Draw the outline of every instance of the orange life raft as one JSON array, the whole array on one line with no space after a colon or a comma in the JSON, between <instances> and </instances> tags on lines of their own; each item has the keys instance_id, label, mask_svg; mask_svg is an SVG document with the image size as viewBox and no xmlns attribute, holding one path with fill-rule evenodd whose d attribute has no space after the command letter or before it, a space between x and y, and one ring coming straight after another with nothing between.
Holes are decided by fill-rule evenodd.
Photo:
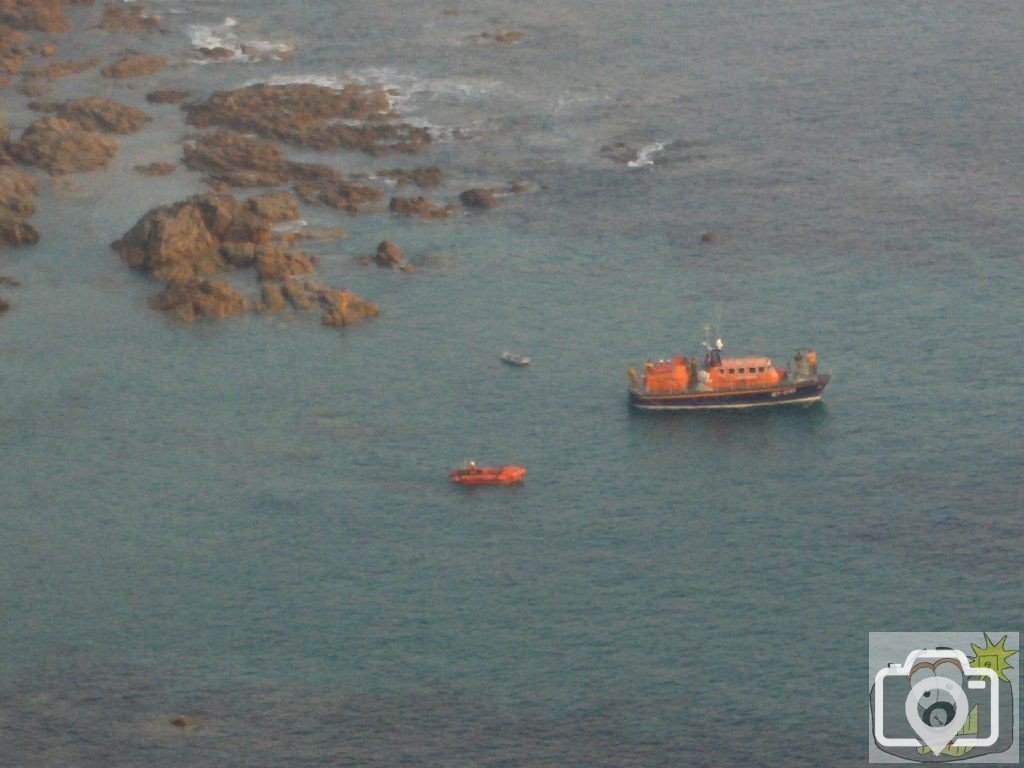
<instances>
[{"instance_id":1,"label":"orange life raft","mask_svg":"<svg viewBox=\"0 0 1024 768\"><path fill-rule=\"evenodd\" d=\"M454 483L466 485L503 485L521 482L527 470L523 467L516 465L486 466L477 466L472 463L464 467L452 469L449 473L449 480Z\"/></svg>"}]
</instances>

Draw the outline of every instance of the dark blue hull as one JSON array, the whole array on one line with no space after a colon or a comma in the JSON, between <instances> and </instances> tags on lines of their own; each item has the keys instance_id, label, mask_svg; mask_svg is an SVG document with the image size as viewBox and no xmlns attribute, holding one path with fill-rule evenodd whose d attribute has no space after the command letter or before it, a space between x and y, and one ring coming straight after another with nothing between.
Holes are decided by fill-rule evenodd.
<instances>
[{"instance_id":1,"label":"dark blue hull","mask_svg":"<svg viewBox=\"0 0 1024 768\"><path fill-rule=\"evenodd\" d=\"M708 391L691 390L675 393L647 393L631 390L629 394L630 404L637 408L655 410L687 410L762 407L789 404L811 403L820 400L823 392L831 379L831 374L820 374L815 378L755 389Z\"/></svg>"}]
</instances>

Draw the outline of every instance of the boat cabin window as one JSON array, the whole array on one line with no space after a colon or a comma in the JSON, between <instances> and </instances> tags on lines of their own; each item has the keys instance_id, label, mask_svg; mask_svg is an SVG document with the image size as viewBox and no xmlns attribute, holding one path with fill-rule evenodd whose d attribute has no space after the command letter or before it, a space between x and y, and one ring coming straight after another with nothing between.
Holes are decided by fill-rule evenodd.
<instances>
[{"instance_id":1,"label":"boat cabin window","mask_svg":"<svg viewBox=\"0 0 1024 768\"><path fill-rule=\"evenodd\" d=\"M723 368L719 368L718 371L720 374L724 374L725 372Z\"/></svg>"},{"instance_id":2,"label":"boat cabin window","mask_svg":"<svg viewBox=\"0 0 1024 768\"><path fill-rule=\"evenodd\" d=\"M738 373L743 374L745 371L745 369L743 368L739 368L738 371Z\"/></svg>"},{"instance_id":3,"label":"boat cabin window","mask_svg":"<svg viewBox=\"0 0 1024 768\"><path fill-rule=\"evenodd\" d=\"M729 369L728 370L729 374L733 374L735 373L735 369L731 368Z\"/></svg>"},{"instance_id":4,"label":"boat cabin window","mask_svg":"<svg viewBox=\"0 0 1024 768\"><path fill-rule=\"evenodd\" d=\"M759 373L763 373L765 370L765 368L763 366L759 366L757 370Z\"/></svg>"}]
</instances>

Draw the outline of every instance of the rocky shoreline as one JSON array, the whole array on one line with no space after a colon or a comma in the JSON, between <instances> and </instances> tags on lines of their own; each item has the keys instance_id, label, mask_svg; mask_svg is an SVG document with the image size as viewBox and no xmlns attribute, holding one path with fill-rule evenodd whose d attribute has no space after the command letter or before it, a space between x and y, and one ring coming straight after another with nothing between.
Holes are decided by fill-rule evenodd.
<instances>
[{"instance_id":1,"label":"rocky shoreline","mask_svg":"<svg viewBox=\"0 0 1024 768\"><path fill-rule=\"evenodd\" d=\"M344 288L328 286L315 277L317 259L296 247L304 232L281 232L274 226L300 219L300 206L324 207L351 215L367 212L430 219L444 219L465 210L493 208L501 196L522 191L522 185L465 189L451 201L391 193L410 187L433 191L444 185L445 173L435 165L383 169L371 176L347 176L330 164L291 161L282 147L323 152L357 151L373 157L427 155L433 141L429 130L406 122L393 106L393 92L353 82L336 89L305 83L282 85L257 84L202 96L159 86L146 95L150 104L178 104L193 132L182 138L181 166L202 175L209 192L152 209L111 246L127 265L163 284L149 305L187 323L200 319L216 320L246 312L302 311L319 308L323 325L346 326L379 314L380 307ZM41 100L53 79L96 70L95 89L105 80L158 76L169 65L165 56L124 50L105 63L100 55L83 60L56 61L60 37L83 23L78 17L91 0L0 0L0 89L10 90L18 84L36 118L16 138L0 125L0 249L36 245L44 236L31 223L39 181L106 168L118 152L117 136L145 131L154 118L142 110L97 94L60 102ZM166 31L163 20L140 5L106 4L97 29L107 32L143 36ZM385 239L374 256L358 257L360 263L411 270L398 245ZM247 295L218 275L250 269L256 284ZM160 176L175 172L176 163L157 162L134 168L140 176ZM259 190L246 200L236 198L235 190ZM200 57L225 58L223 51L199 51ZM335 227L326 236L340 236L344 230ZM0 314L9 308L0 298ZM288 58L280 52L268 59Z\"/></svg>"}]
</instances>

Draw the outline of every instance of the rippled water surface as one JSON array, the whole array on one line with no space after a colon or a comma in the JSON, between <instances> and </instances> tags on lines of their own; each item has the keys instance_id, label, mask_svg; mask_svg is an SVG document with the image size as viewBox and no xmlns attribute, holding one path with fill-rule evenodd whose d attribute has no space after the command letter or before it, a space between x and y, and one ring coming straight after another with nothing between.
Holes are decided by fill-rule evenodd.
<instances>
[{"instance_id":1,"label":"rippled water surface","mask_svg":"<svg viewBox=\"0 0 1024 768\"><path fill-rule=\"evenodd\" d=\"M113 168L41 190L38 247L0 253L0 270L23 284L2 294L13 306L0 322L0 765L861 765L864 761L864 677L868 631L1019 628L1022 484L1020 351L1024 190L1018 7L725 2L658 5L566 1L555 4L155 3L171 33L145 42L177 62L156 76L111 84L90 73L55 85L56 99L87 89L147 108L154 124L123 140ZM161 180L134 175L133 165L176 157L185 126L177 107L146 105L144 94L157 87L208 91L272 79L337 83L357 80L395 87L400 111L437 136L426 157L315 156L349 172L437 163L449 181L429 196L452 199L465 187L529 182L493 210L432 223L304 209L310 224L346 227L347 239L315 245L323 277L382 304L381 317L338 333L306 317L247 316L215 325L178 326L145 307L155 284L128 272L108 247L148 209L202 190L202 180L182 169ZM806 344L835 375L822 405L785 411L687 415L630 413L624 392L627 363L698 350L705 323L716 323L730 350L786 357ZM465 489L448 485L446 470L468 458L526 465L522 487ZM282 62L191 64L193 44L291 46L295 57ZM413 273L387 273L354 262L388 236L421 266ZM94 31L59 44L70 55L140 44ZM18 131L33 115L12 95L6 122ZM531 355L527 370L500 365L503 349ZM481 43L479 34L521 30L515 44ZM638 150L633 165L609 157L613 144Z\"/></svg>"}]
</instances>

